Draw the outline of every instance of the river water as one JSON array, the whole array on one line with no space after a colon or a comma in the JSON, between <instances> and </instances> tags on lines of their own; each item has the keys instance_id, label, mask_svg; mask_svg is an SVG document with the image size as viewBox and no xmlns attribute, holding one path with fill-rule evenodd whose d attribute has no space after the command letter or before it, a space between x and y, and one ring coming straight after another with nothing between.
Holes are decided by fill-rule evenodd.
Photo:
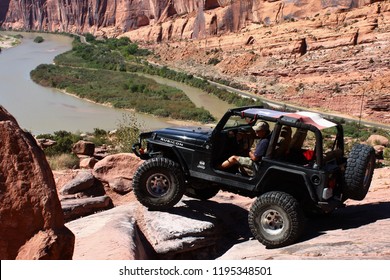
<instances>
[{"instance_id":1,"label":"river water","mask_svg":"<svg viewBox=\"0 0 390 280\"><path fill-rule=\"evenodd\" d=\"M61 130L73 132L92 132L94 128L109 130L117 128L119 124L124 124L125 115L130 113L128 111L116 109L86 101L63 93L57 90L43 87L34 83L30 78L30 71L40 64L44 63L48 64L53 62L54 57L59 54L71 49L72 39L65 36L49 34L17 33L10 34L23 34L22 44L16 47L2 50L0 54L0 104L16 118L20 126L33 134L50 133ZM232 106L195 88L159 77L147 76L161 83L182 89L198 107L203 107L208 110L218 119L222 116L225 111ZM137 122L141 124L144 129L152 129L172 126L172 121L143 114L136 114ZM39 44L32 42L37 35L44 37L44 42Z\"/></svg>"}]
</instances>

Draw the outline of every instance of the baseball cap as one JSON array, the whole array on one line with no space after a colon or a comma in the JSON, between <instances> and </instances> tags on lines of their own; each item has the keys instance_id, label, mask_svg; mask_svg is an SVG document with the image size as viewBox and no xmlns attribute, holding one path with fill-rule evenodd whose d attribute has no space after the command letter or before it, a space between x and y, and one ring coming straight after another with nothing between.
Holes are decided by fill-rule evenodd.
<instances>
[{"instance_id":1,"label":"baseball cap","mask_svg":"<svg viewBox=\"0 0 390 280\"><path fill-rule=\"evenodd\" d=\"M261 121L257 123L251 128L256 132L262 130L269 130L269 126L267 122Z\"/></svg>"}]
</instances>

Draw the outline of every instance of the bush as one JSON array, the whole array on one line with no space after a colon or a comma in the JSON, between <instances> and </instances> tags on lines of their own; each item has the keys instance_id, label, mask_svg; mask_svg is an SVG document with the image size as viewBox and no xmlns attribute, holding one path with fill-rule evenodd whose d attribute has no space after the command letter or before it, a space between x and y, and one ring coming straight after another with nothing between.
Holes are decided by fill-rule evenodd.
<instances>
[{"instance_id":1,"label":"bush","mask_svg":"<svg viewBox=\"0 0 390 280\"><path fill-rule=\"evenodd\" d=\"M85 38L87 42L94 42L95 40L95 36L93 34L89 33L87 33L86 35L85 33Z\"/></svg>"},{"instance_id":2,"label":"bush","mask_svg":"<svg viewBox=\"0 0 390 280\"><path fill-rule=\"evenodd\" d=\"M221 62L220 61L219 59L214 57L215 58L210 58L208 62L209 65L216 65Z\"/></svg>"},{"instance_id":3,"label":"bush","mask_svg":"<svg viewBox=\"0 0 390 280\"><path fill-rule=\"evenodd\" d=\"M40 36L37 36L34 40L35 43L42 43L44 40L44 38Z\"/></svg>"},{"instance_id":4,"label":"bush","mask_svg":"<svg viewBox=\"0 0 390 280\"><path fill-rule=\"evenodd\" d=\"M356 122L348 122L344 124L343 123L344 132L345 136L348 136L357 139L363 140L363 141L368 139L368 138L372 132L371 130L360 125Z\"/></svg>"},{"instance_id":5,"label":"bush","mask_svg":"<svg viewBox=\"0 0 390 280\"><path fill-rule=\"evenodd\" d=\"M109 134L106 130L97 128L94 128L93 136L92 138L88 140L92 142L96 145L94 146L101 146L104 144L108 145L112 144L110 139L109 138Z\"/></svg>"},{"instance_id":6,"label":"bush","mask_svg":"<svg viewBox=\"0 0 390 280\"><path fill-rule=\"evenodd\" d=\"M82 139L79 135L74 134L70 132L64 131L56 131L53 135L51 134L42 134L37 136L37 138L50 139L56 141L56 144L52 146L45 149L44 151L47 156L57 156L63 154L68 154L72 152L72 148L74 144L78 141Z\"/></svg>"},{"instance_id":7,"label":"bush","mask_svg":"<svg viewBox=\"0 0 390 280\"><path fill-rule=\"evenodd\" d=\"M385 148L383 152L384 162L386 165L390 165L390 148Z\"/></svg>"},{"instance_id":8,"label":"bush","mask_svg":"<svg viewBox=\"0 0 390 280\"><path fill-rule=\"evenodd\" d=\"M120 152L127 153L132 152L132 145L137 142L138 142L138 138L141 130L143 130L143 124L139 122L136 117L135 113L131 112L127 114L123 114L122 119L118 124L117 129L115 135L114 144L116 145L116 149Z\"/></svg>"}]
</instances>

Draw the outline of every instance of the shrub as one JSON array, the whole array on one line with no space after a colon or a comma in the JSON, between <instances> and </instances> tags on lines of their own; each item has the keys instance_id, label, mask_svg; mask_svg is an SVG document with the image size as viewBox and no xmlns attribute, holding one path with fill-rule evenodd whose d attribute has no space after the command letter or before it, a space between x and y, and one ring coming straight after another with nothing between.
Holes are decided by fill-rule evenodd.
<instances>
[{"instance_id":1,"label":"shrub","mask_svg":"<svg viewBox=\"0 0 390 280\"><path fill-rule=\"evenodd\" d=\"M131 112L130 113L122 115L122 120L118 124L114 139L113 141L115 145L118 152L122 152L127 153L132 152L132 145L138 141L139 134L142 129L143 131L143 124L139 122L136 117L135 113Z\"/></svg>"},{"instance_id":2,"label":"shrub","mask_svg":"<svg viewBox=\"0 0 390 280\"><path fill-rule=\"evenodd\" d=\"M104 130L105 129L94 128L93 137L92 136L89 140L95 144L95 146L100 146L104 144L111 144L111 140L109 139L109 135L108 131Z\"/></svg>"},{"instance_id":3,"label":"shrub","mask_svg":"<svg viewBox=\"0 0 390 280\"><path fill-rule=\"evenodd\" d=\"M44 38L40 36L37 36L34 40L35 43L42 43L44 40Z\"/></svg>"},{"instance_id":4,"label":"shrub","mask_svg":"<svg viewBox=\"0 0 390 280\"><path fill-rule=\"evenodd\" d=\"M216 65L221 62L220 61L219 59L214 57L215 58L210 58L208 62L209 65Z\"/></svg>"},{"instance_id":5,"label":"shrub","mask_svg":"<svg viewBox=\"0 0 390 280\"><path fill-rule=\"evenodd\" d=\"M57 156L63 154L68 154L72 152L72 148L74 144L78 141L82 139L79 135L74 134L70 132L64 131L56 131L53 135L51 134L42 134L37 136L37 138L51 139L52 140L56 141L56 144L52 146L45 149L44 151L47 156Z\"/></svg>"},{"instance_id":6,"label":"shrub","mask_svg":"<svg viewBox=\"0 0 390 280\"><path fill-rule=\"evenodd\" d=\"M88 33L86 34L85 35L86 41L89 42L94 42L95 40L95 36L93 34L89 33Z\"/></svg>"},{"instance_id":7,"label":"shrub","mask_svg":"<svg viewBox=\"0 0 390 280\"><path fill-rule=\"evenodd\" d=\"M343 125L344 131L345 136L348 136L357 139L366 140L370 136L371 132L370 130L364 127L363 127L356 122L348 122Z\"/></svg>"},{"instance_id":8,"label":"shrub","mask_svg":"<svg viewBox=\"0 0 390 280\"><path fill-rule=\"evenodd\" d=\"M383 152L384 162L386 165L390 165L390 148L385 148Z\"/></svg>"}]
</instances>

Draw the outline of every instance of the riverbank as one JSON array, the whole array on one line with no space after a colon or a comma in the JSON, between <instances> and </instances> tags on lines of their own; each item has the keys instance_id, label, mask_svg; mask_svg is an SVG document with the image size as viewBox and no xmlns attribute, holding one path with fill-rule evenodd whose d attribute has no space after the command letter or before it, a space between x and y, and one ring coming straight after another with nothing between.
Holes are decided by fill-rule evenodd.
<instances>
[{"instance_id":1,"label":"riverbank","mask_svg":"<svg viewBox=\"0 0 390 280\"><path fill-rule=\"evenodd\" d=\"M15 37L17 36L12 36L8 35L0 34L0 50L2 49L6 49L19 45L21 42L20 38Z\"/></svg>"},{"instance_id":2,"label":"riverbank","mask_svg":"<svg viewBox=\"0 0 390 280\"><path fill-rule=\"evenodd\" d=\"M174 126L213 126L215 125L214 121L213 123L204 123L197 121L186 120L182 120L170 118L158 118L160 119L168 124L170 124ZM57 90L60 92L68 96L70 96L79 100L88 102L89 103L100 106L103 106L111 109L115 109L112 105L112 104L108 102L104 103L99 103L91 99L85 98L83 98L75 94L67 92L66 90ZM121 109L125 112L124 113L128 112L130 114L138 114L136 110L134 109ZM149 118L154 118L155 116L151 114L146 113L142 113L142 114L151 117ZM141 129L146 129L142 127Z\"/></svg>"}]
</instances>

